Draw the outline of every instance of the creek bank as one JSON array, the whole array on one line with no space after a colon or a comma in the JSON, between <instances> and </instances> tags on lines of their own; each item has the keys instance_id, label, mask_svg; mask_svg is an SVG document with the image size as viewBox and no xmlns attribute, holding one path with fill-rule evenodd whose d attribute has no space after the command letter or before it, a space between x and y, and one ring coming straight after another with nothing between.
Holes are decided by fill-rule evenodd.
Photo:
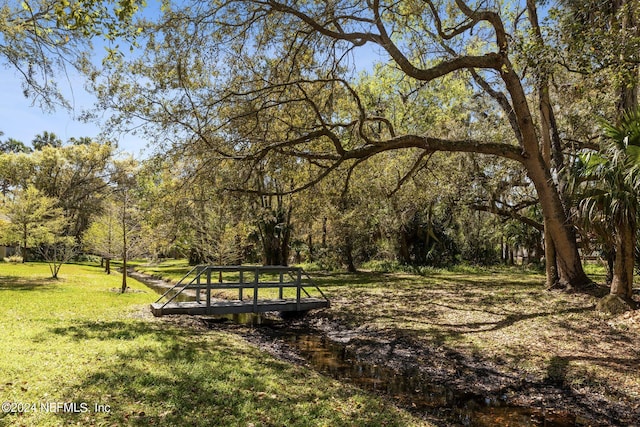
<instances>
[{"instance_id":1,"label":"creek bank","mask_svg":"<svg viewBox=\"0 0 640 427\"><path fill-rule=\"evenodd\" d=\"M636 414L620 402L612 402L598 393L587 393L564 386L552 378L537 378L506 363L501 364L486 360L476 354L466 354L453 348L427 346L412 337L410 332L381 330L366 325L350 328L326 317L319 310L302 319L284 320L247 328L231 327L233 331L267 352L284 360L313 368L332 376L363 386L361 380L351 378L341 370L339 359L329 363L335 365L329 369L318 368L312 354L291 337L311 335L322 341L325 349L334 346L342 353L342 363L355 366L362 371L364 365L383 371L387 378L404 378L409 385L418 384L415 390L402 386L386 386L383 379L373 380L373 386L364 387L385 397L437 425L448 426L493 426L508 425L513 427L626 426L638 426ZM223 323L215 323L209 327L225 327Z\"/></svg>"},{"instance_id":2,"label":"creek bank","mask_svg":"<svg viewBox=\"0 0 640 427\"><path fill-rule=\"evenodd\" d=\"M136 271L132 267L127 270L127 276L138 281L160 295L162 295L172 289L176 285L172 281L164 279L162 277L154 275L150 275ZM195 300L196 295L195 291L187 289L183 291L181 295L178 295L175 299L175 301L182 301Z\"/></svg>"}]
</instances>

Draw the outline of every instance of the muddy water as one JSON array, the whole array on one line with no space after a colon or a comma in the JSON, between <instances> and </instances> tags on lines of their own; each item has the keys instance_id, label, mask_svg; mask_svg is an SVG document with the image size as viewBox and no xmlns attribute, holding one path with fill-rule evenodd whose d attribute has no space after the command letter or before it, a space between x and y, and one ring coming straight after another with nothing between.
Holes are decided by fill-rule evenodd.
<instances>
[{"instance_id":1,"label":"muddy water","mask_svg":"<svg viewBox=\"0 0 640 427\"><path fill-rule=\"evenodd\" d=\"M282 338L291 345L316 369L335 378L390 397L403 407L407 407L414 412L452 421L446 425L458 424L464 426L500 426L523 427L535 426L556 427L575 426L574 417L563 414L547 414L535 409L505 406L503 402L475 395L457 393L447 387L435 384L416 370L400 372L385 366L376 365L360 360L343 345L333 342L323 336L298 331L297 333L284 333Z\"/></svg>"}]
</instances>

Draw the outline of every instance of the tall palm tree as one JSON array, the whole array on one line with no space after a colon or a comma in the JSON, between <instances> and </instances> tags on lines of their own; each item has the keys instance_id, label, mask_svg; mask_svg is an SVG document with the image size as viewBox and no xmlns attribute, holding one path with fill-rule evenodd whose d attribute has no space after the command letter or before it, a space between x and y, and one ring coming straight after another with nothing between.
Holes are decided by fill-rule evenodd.
<instances>
[{"instance_id":1,"label":"tall palm tree","mask_svg":"<svg viewBox=\"0 0 640 427\"><path fill-rule=\"evenodd\" d=\"M44 147L49 146L58 148L62 146L62 141L58 138L56 134L52 132L45 131L41 134L37 134L32 141L32 145L35 150L42 150Z\"/></svg>"},{"instance_id":2,"label":"tall palm tree","mask_svg":"<svg viewBox=\"0 0 640 427\"><path fill-rule=\"evenodd\" d=\"M591 221L600 223L601 229L609 233L614 252L613 275L610 287L610 294L617 296L631 303L635 257L636 237L638 222L638 204L640 200L640 110L625 113L619 124L603 123L603 129L606 137L602 142L600 152L587 155L583 157L584 166L583 173L590 183L580 206Z\"/></svg>"}]
</instances>

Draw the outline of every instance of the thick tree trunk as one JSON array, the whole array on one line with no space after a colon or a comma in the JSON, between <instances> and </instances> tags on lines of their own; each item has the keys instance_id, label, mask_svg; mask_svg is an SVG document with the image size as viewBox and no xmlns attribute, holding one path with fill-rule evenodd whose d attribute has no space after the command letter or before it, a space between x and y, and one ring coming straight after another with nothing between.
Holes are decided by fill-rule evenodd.
<instances>
[{"instance_id":1,"label":"thick tree trunk","mask_svg":"<svg viewBox=\"0 0 640 427\"><path fill-rule=\"evenodd\" d=\"M615 237L614 235L616 250L613 269L613 278L610 288L610 294L619 296L624 299L631 299L632 295L633 280L635 260L635 227L635 218L631 218L619 225Z\"/></svg>"},{"instance_id":2,"label":"thick tree trunk","mask_svg":"<svg viewBox=\"0 0 640 427\"><path fill-rule=\"evenodd\" d=\"M411 264L411 258L409 250L408 238L407 233L404 229L400 230L398 238L399 242L398 253L398 257L401 263L406 264Z\"/></svg>"},{"instance_id":3,"label":"thick tree trunk","mask_svg":"<svg viewBox=\"0 0 640 427\"><path fill-rule=\"evenodd\" d=\"M353 273L357 272L354 261L353 254L353 241L350 235L348 234L345 236L344 249L345 260L348 272Z\"/></svg>"},{"instance_id":4,"label":"thick tree trunk","mask_svg":"<svg viewBox=\"0 0 640 427\"><path fill-rule=\"evenodd\" d=\"M543 72L537 75L538 87L538 107L540 115L540 150L546 170L554 169L559 176L564 167L564 162L562 150L549 90L549 75ZM556 244L553 238L552 226L548 222L547 216L545 216L544 230L546 284L549 289L556 287L560 284ZM534 40L542 46L544 45L543 35L539 23L536 1L531 0L526 1L528 17L534 31ZM563 197L563 185L553 186L561 202ZM550 180L547 185L553 185ZM566 208L564 212L566 217Z\"/></svg>"},{"instance_id":5,"label":"thick tree trunk","mask_svg":"<svg viewBox=\"0 0 640 427\"><path fill-rule=\"evenodd\" d=\"M189 266L193 266L205 263L204 262L204 258L200 249L194 246L190 248L189 253Z\"/></svg>"},{"instance_id":6,"label":"thick tree trunk","mask_svg":"<svg viewBox=\"0 0 640 427\"><path fill-rule=\"evenodd\" d=\"M551 289L556 286L559 282L559 278L557 264L557 258L552 236L545 221L544 243L545 259L546 283L548 289Z\"/></svg>"},{"instance_id":7,"label":"thick tree trunk","mask_svg":"<svg viewBox=\"0 0 640 427\"><path fill-rule=\"evenodd\" d=\"M615 259L615 248L606 249L603 254L606 260L607 264L607 272L605 280L607 285L610 286L613 280L614 269Z\"/></svg>"},{"instance_id":8,"label":"thick tree trunk","mask_svg":"<svg viewBox=\"0 0 640 427\"><path fill-rule=\"evenodd\" d=\"M585 288L591 282L584 272L580 258L574 230L572 225L566 215L557 189L553 182L549 169L545 167L543 158L539 155L525 160L525 165L529 175L536 188L542 209L545 222L545 234L552 237L552 241L555 249L557 270L560 285L569 289L580 290Z\"/></svg>"},{"instance_id":9,"label":"thick tree trunk","mask_svg":"<svg viewBox=\"0 0 640 427\"><path fill-rule=\"evenodd\" d=\"M325 249L327 246L327 217L323 217L322 227L322 231L321 248Z\"/></svg>"},{"instance_id":10,"label":"thick tree trunk","mask_svg":"<svg viewBox=\"0 0 640 427\"><path fill-rule=\"evenodd\" d=\"M550 169L543 158L540 148L539 140L529 108L529 104L519 77L506 57L504 57L504 66L501 70L501 76L511 96L517 122L521 137L521 143L524 155L523 163L529 177L535 186L544 217L547 235L551 235L555 248L559 280L560 284L568 289L580 290L586 288L591 282L584 272L579 255L575 232L563 206L560 192L553 180Z\"/></svg>"},{"instance_id":11,"label":"thick tree trunk","mask_svg":"<svg viewBox=\"0 0 640 427\"><path fill-rule=\"evenodd\" d=\"M263 265L288 265L289 255L289 251L290 231L288 227L286 227L279 236L268 227L266 232L262 233L263 239Z\"/></svg>"},{"instance_id":12,"label":"thick tree trunk","mask_svg":"<svg viewBox=\"0 0 640 427\"><path fill-rule=\"evenodd\" d=\"M315 251L313 243L312 233L310 232L308 235L308 240L307 244L308 250L308 261L312 263L315 259Z\"/></svg>"},{"instance_id":13,"label":"thick tree trunk","mask_svg":"<svg viewBox=\"0 0 640 427\"><path fill-rule=\"evenodd\" d=\"M280 258L280 265L288 266L290 255L290 245L291 227L289 222L288 222L284 231L283 236L280 242L279 254ZM290 218L290 215L287 217Z\"/></svg>"}]
</instances>

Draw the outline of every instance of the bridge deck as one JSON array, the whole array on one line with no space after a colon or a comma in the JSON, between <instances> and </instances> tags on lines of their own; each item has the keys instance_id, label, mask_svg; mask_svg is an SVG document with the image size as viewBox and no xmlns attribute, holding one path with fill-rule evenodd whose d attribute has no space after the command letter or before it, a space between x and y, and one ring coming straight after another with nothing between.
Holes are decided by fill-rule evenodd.
<instances>
[{"instance_id":1,"label":"bridge deck","mask_svg":"<svg viewBox=\"0 0 640 427\"><path fill-rule=\"evenodd\" d=\"M175 314L203 315L214 314L259 313L273 311L286 312L295 311L300 312L329 307L330 303L322 291L302 268L283 266L204 266L196 266L171 288L166 291L151 307L152 313L156 316ZM195 301L178 301L178 297L188 293L194 294ZM252 297L244 299L244 291L252 292ZM226 295L221 298L219 294L229 294L237 294L237 299ZM318 296L311 295L308 291L315 292ZM291 294L295 294L295 298L291 298Z\"/></svg>"},{"instance_id":2,"label":"bridge deck","mask_svg":"<svg viewBox=\"0 0 640 427\"><path fill-rule=\"evenodd\" d=\"M300 301L288 299L260 300L255 303L252 299L243 301L237 300L216 300L211 302L209 308L204 301L199 302L193 301L184 302L156 303L151 304L151 309L155 317L156 316L175 314L203 315L216 314L257 313L276 311L282 312L289 311L299 311L299 312L328 307L329 303L326 299L320 298L301 298Z\"/></svg>"}]
</instances>

